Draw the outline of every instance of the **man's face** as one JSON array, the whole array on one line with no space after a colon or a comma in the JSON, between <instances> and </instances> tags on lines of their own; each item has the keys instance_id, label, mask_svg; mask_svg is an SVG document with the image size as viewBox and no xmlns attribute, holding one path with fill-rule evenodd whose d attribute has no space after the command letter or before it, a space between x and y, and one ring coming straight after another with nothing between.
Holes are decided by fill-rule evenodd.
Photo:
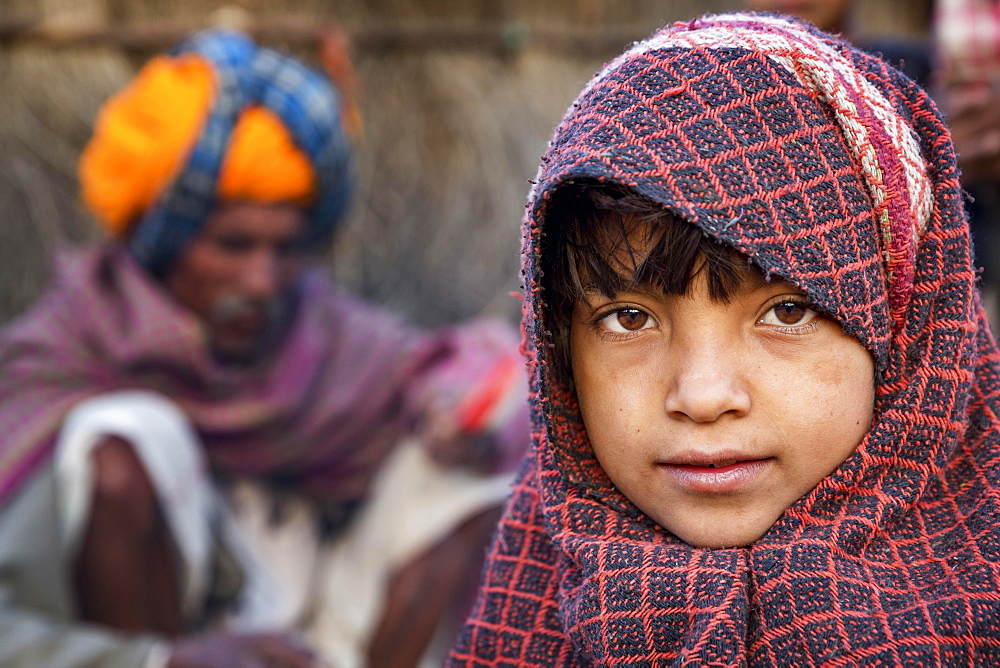
<instances>
[{"instance_id":1,"label":"man's face","mask_svg":"<svg viewBox=\"0 0 1000 668\"><path fill-rule=\"evenodd\" d=\"M744 5L750 10L780 13L800 17L812 23L823 30L833 32L843 32L845 21L851 5L851 0L745 0Z\"/></svg>"},{"instance_id":2,"label":"man's face","mask_svg":"<svg viewBox=\"0 0 1000 668\"><path fill-rule=\"evenodd\" d=\"M291 288L299 275L302 265L301 240L307 224L303 210L291 205L267 205L244 203L231 203L217 207L199 234L178 258L167 275L166 284L168 291L181 303L197 315L205 325L213 351L224 361L251 361L260 355L280 324Z\"/></svg>"},{"instance_id":3,"label":"man's face","mask_svg":"<svg viewBox=\"0 0 1000 668\"><path fill-rule=\"evenodd\" d=\"M642 511L688 544L701 547L745 546L759 539L788 507L812 489L852 453L870 427L874 400L873 361L864 347L835 322L813 312L801 291L784 281L770 282L751 276L728 304L710 299L704 272L698 273L685 296L666 296L655 290L620 293L612 300L595 291L576 303L571 326L571 362L583 419L595 454L612 481Z\"/></svg>"}]
</instances>

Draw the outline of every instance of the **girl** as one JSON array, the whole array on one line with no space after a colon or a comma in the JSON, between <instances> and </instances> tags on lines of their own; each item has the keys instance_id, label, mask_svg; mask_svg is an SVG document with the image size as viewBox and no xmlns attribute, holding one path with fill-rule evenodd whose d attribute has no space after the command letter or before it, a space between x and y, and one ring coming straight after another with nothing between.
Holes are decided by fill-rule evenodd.
<instances>
[{"instance_id":1,"label":"girl","mask_svg":"<svg viewBox=\"0 0 1000 668\"><path fill-rule=\"evenodd\" d=\"M554 134L529 201L524 238L525 329L533 378L535 441L494 538L477 604L452 653L452 665L976 665L1000 662L1000 536L998 532L998 354L977 295L955 158L947 131L925 91L877 59L791 19L735 13L665 28L609 64L587 85Z\"/></svg>"}]
</instances>

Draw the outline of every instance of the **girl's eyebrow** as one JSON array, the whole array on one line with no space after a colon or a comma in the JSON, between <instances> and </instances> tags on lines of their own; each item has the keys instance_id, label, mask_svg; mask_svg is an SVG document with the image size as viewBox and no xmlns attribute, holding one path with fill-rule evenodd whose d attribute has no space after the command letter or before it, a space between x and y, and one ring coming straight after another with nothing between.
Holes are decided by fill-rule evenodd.
<instances>
[{"instance_id":1,"label":"girl's eyebrow","mask_svg":"<svg viewBox=\"0 0 1000 668\"><path fill-rule=\"evenodd\" d=\"M761 271L746 271L744 280L742 280L735 291L740 294L747 294L756 290L772 285L775 281L769 281ZM778 282L784 282L784 279L778 279Z\"/></svg>"},{"instance_id":2,"label":"girl's eyebrow","mask_svg":"<svg viewBox=\"0 0 1000 668\"><path fill-rule=\"evenodd\" d=\"M783 278L779 277L769 280L761 272L752 272L737 288L735 292L739 295L747 295L759 290L780 286L787 291L805 295L805 291L800 288L796 285Z\"/></svg>"},{"instance_id":3,"label":"girl's eyebrow","mask_svg":"<svg viewBox=\"0 0 1000 668\"><path fill-rule=\"evenodd\" d=\"M664 291L654 284L646 282L631 285L626 285L622 290L616 291L621 292L638 294L649 297L661 297ZM606 296L604 292L599 285L592 281L587 281L581 285L583 291L585 295L595 295Z\"/></svg>"}]
</instances>

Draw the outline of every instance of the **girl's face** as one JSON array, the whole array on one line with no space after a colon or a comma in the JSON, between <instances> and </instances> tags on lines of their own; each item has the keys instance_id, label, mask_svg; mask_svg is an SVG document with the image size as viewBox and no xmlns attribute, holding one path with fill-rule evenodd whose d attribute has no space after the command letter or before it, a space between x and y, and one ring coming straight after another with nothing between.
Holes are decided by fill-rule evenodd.
<instances>
[{"instance_id":1,"label":"girl's face","mask_svg":"<svg viewBox=\"0 0 1000 668\"><path fill-rule=\"evenodd\" d=\"M665 296L658 290L623 292L611 300L597 291L588 291L589 304L579 299L574 308L571 327L571 363L583 418L595 455L615 485L642 511L688 544L701 547L745 546L759 539L789 506L816 486L854 451L870 427L874 398L874 366L868 351L836 323L811 309L803 293L788 282L749 277L728 304L710 299L704 272L698 272L685 296Z\"/></svg>"}]
</instances>

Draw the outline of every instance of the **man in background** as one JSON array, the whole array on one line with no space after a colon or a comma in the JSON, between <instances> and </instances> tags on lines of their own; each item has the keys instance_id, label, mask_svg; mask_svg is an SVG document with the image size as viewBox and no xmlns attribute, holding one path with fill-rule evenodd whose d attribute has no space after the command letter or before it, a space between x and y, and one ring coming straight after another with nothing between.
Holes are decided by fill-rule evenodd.
<instances>
[{"instance_id":1,"label":"man in background","mask_svg":"<svg viewBox=\"0 0 1000 668\"><path fill-rule=\"evenodd\" d=\"M527 443L526 384L514 333L503 323L487 320L426 333L339 290L314 263L347 206L351 192L350 143L343 129L344 101L325 76L235 33L203 33L146 65L134 81L103 108L79 168L84 200L110 234L106 242L62 257L54 286L32 310L0 332L0 662L4 665L257 665L309 665L316 655L299 631L330 639L323 653L341 663L412 664L434 632L434 625L461 596L462 574L475 573L507 476ZM324 541L336 545L321 557L302 558ZM305 539L286 541L288 517ZM406 623L416 603L423 615Z\"/></svg>"}]
</instances>

